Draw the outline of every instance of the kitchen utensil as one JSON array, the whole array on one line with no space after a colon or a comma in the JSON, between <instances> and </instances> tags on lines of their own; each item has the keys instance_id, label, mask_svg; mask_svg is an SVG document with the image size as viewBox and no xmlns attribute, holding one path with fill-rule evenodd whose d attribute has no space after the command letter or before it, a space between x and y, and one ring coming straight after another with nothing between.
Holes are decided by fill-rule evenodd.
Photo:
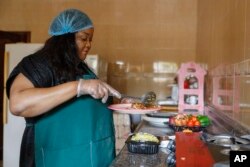
<instances>
[{"instance_id":1,"label":"kitchen utensil","mask_svg":"<svg viewBox=\"0 0 250 167\"><path fill-rule=\"evenodd\" d=\"M143 96L142 94L141 101L145 106L151 106L156 104L156 96L155 92L151 91L148 92L146 92Z\"/></svg>"}]
</instances>

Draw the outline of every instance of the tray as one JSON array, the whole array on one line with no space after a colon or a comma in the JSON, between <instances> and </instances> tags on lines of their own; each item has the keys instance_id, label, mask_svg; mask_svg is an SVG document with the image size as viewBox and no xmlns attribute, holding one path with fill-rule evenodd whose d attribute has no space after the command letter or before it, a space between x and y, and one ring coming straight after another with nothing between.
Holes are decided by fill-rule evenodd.
<instances>
[{"instance_id":1,"label":"tray","mask_svg":"<svg viewBox=\"0 0 250 167\"><path fill-rule=\"evenodd\" d=\"M128 151L132 153L145 154L154 154L158 153L159 149L159 147L160 143L152 142L141 142L133 141L131 140L132 136L129 136L129 137L126 141L125 143L127 144Z\"/></svg>"}]
</instances>

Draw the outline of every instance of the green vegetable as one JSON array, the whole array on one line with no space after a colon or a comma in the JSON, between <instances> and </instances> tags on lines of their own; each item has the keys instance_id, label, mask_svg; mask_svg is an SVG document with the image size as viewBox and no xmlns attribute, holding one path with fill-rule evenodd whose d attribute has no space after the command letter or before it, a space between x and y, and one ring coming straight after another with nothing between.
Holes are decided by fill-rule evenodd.
<instances>
[{"instance_id":1,"label":"green vegetable","mask_svg":"<svg viewBox=\"0 0 250 167\"><path fill-rule=\"evenodd\" d=\"M202 115L197 115L197 117L198 119L204 116Z\"/></svg>"},{"instance_id":2,"label":"green vegetable","mask_svg":"<svg viewBox=\"0 0 250 167\"><path fill-rule=\"evenodd\" d=\"M143 142L148 141L155 142L159 143L159 141L157 137L151 134L147 133L139 132L140 133L136 133L136 134L132 136L131 140L134 141L139 141L137 142L142 141Z\"/></svg>"},{"instance_id":3,"label":"green vegetable","mask_svg":"<svg viewBox=\"0 0 250 167\"><path fill-rule=\"evenodd\" d=\"M201 126L206 126L210 125L211 121L208 116L199 116L198 119L201 124Z\"/></svg>"}]
</instances>

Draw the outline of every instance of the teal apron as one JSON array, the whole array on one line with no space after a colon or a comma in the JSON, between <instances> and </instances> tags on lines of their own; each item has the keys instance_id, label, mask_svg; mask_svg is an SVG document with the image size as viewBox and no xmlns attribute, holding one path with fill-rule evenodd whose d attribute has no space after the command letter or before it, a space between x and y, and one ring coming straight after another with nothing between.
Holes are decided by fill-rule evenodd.
<instances>
[{"instance_id":1,"label":"teal apron","mask_svg":"<svg viewBox=\"0 0 250 167\"><path fill-rule=\"evenodd\" d=\"M103 104L100 100L93 99L90 95L84 95L78 98L75 98L68 102L58 107L41 118L35 125L35 155L36 167L106 167L110 165L115 156L115 143L114 128L112 112L107 108L107 104ZM82 78L87 79L94 78L94 75L86 75Z\"/></svg>"}]
</instances>

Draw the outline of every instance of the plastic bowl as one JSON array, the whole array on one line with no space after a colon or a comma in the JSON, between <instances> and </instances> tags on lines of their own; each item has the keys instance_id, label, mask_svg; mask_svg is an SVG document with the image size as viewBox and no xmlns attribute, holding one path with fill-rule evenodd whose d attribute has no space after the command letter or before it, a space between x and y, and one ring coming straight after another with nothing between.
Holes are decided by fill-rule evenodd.
<instances>
[{"instance_id":1,"label":"plastic bowl","mask_svg":"<svg viewBox=\"0 0 250 167\"><path fill-rule=\"evenodd\" d=\"M125 143L127 144L128 151L132 153L145 154L154 154L158 153L159 149L159 147L160 143L155 142L151 142L145 141L146 142L140 141L132 141L131 138L133 136L130 136L126 141Z\"/></svg>"}]
</instances>

